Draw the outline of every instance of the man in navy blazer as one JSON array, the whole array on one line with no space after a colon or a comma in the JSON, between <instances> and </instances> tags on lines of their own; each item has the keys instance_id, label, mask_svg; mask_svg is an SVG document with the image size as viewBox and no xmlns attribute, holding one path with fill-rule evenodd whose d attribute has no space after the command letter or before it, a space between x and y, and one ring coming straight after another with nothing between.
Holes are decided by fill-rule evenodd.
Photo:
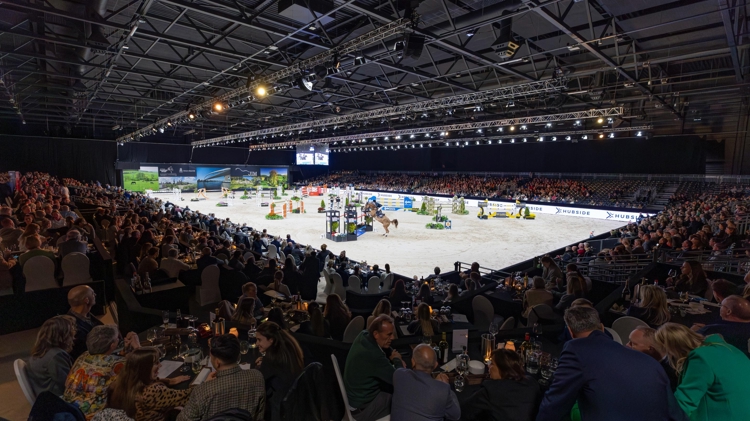
<instances>
[{"instance_id":1,"label":"man in navy blazer","mask_svg":"<svg viewBox=\"0 0 750 421\"><path fill-rule=\"evenodd\" d=\"M661 421L686 421L687 417L677 404L671 389L669 380L660 364L649 356L625 347L605 335L597 311L587 307L573 307L565 312L565 321L573 339L565 344L553 382L544 397L536 421L559 421L569 414L577 400L583 421L629 421L638 420Z\"/></svg>"}]
</instances>

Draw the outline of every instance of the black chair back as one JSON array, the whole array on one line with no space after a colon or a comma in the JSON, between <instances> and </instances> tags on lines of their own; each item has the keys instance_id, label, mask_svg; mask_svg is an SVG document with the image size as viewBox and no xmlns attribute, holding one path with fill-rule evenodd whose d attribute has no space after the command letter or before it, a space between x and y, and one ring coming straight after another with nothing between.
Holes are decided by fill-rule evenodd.
<instances>
[{"instance_id":1,"label":"black chair back","mask_svg":"<svg viewBox=\"0 0 750 421\"><path fill-rule=\"evenodd\" d=\"M328 389L320 387L325 381L323 367L321 363L315 362L308 365L295 381L282 402L281 409L280 419L286 421L326 421L332 418L330 415L333 397Z\"/></svg>"}]
</instances>

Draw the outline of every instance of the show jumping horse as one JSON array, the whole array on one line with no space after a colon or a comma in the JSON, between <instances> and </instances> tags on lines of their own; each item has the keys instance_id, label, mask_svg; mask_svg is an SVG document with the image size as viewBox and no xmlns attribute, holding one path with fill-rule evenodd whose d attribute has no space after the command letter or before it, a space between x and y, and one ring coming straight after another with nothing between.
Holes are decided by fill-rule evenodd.
<instances>
[{"instance_id":1,"label":"show jumping horse","mask_svg":"<svg viewBox=\"0 0 750 421\"><path fill-rule=\"evenodd\" d=\"M386 215L378 216L377 213L377 206L372 202L368 202L364 208L365 212L369 212L370 216L382 224L385 230L383 236L387 236L390 232L388 228L392 223L396 229L398 226L398 220L396 219L390 220Z\"/></svg>"}]
</instances>

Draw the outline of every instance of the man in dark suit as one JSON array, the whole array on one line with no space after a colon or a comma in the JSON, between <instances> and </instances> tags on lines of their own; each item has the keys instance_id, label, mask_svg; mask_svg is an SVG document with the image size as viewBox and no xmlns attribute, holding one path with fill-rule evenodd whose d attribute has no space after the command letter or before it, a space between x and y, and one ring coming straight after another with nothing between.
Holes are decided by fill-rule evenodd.
<instances>
[{"instance_id":1,"label":"man in dark suit","mask_svg":"<svg viewBox=\"0 0 750 421\"><path fill-rule=\"evenodd\" d=\"M81 241L81 233L77 230L74 229L67 232L66 236L67 240L63 242L58 245L58 252L60 257L62 258L71 253L76 252L86 254L88 250L87 244Z\"/></svg>"},{"instance_id":2,"label":"man in dark suit","mask_svg":"<svg viewBox=\"0 0 750 421\"><path fill-rule=\"evenodd\" d=\"M713 334L720 334L724 338L726 342L736 347L745 353L750 357L749 341L750 335L750 302L741 296L737 295L730 295L721 301L720 315L722 320L714 324L707 325L697 324L690 328L705 336Z\"/></svg>"},{"instance_id":3,"label":"man in dark suit","mask_svg":"<svg viewBox=\"0 0 750 421\"><path fill-rule=\"evenodd\" d=\"M626 345L630 348L650 356L660 363L669 379L671 388L674 393L678 385L678 381L676 372L667 359L666 353L660 345L656 342L654 338L656 330L647 326L639 326L631 332L629 336L629 341Z\"/></svg>"},{"instance_id":4,"label":"man in dark suit","mask_svg":"<svg viewBox=\"0 0 750 421\"><path fill-rule=\"evenodd\" d=\"M208 247L204 247L202 250L202 256L196 261L198 270L202 272L202 270L211 265L217 265L220 263L218 259L212 256L212 250Z\"/></svg>"},{"instance_id":5,"label":"man in dark suit","mask_svg":"<svg viewBox=\"0 0 750 421\"><path fill-rule=\"evenodd\" d=\"M577 400L583 420L631 421L636 420L664 421L688 419L678 406L670 387L669 379L657 361L647 355L622 346L605 335L597 310L587 307L572 307L565 312L565 321L573 339L564 346L553 382L544 397L536 421L559 421L569 414Z\"/></svg>"}]
</instances>

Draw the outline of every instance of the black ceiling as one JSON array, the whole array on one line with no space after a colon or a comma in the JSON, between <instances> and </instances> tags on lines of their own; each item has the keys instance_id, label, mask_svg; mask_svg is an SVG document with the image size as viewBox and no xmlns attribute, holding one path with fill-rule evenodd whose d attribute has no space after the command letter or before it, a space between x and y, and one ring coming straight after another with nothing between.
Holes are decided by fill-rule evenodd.
<instances>
[{"instance_id":1,"label":"black ceiling","mask_svg":"<svg viewBox=\"0 0 750 421\"><path fill-rule=\"evenodd\" d=\"M420 17L417 32L427 36L420 58L400 57L393 47L400 35L371 45L361 51L370 62L355 65L352 56L342 57L342 71L318 82L310 93L294 87L198 121L174 126L145 140L187 142L273 126L552 78L556 68L568 77L568 90L564 94L516 98L512 108L504 104L485 104L480 112L471 107L450 114L434 113L426 117L437 122L509 117L621 106L626 109L625 124L653 124L655 134L699 134L711 139L733 138L748 108L747 0L603 0L527 2L519 0L397 0L297 1L249 0L190 1L186 0L102 0L68 1L4 0L0 5L0 128L7 131L39 130L114 139L246 84L249 75L263 77L400 18L412 7ZM503 62L493 47L507 18L512 19L512 37L520 47L511 59ZM334 12L316 19L303 16L324 7Z\"/></svg>"}]
</instances>

